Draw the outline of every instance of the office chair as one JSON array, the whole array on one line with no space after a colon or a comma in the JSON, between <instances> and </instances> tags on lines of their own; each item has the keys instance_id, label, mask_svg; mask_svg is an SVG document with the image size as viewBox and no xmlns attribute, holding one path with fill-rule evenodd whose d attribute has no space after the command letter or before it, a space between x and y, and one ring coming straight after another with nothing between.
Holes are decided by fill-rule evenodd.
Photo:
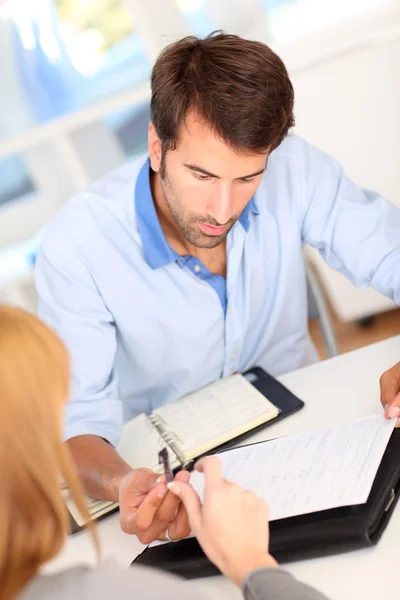
<instances>
[{"instance_id":1,"label":"office chair","mask_svg":"<svg viewBox=\"0 0 400 600\"><path fill-rule=\"evenodd\" d=\"M307 291L308 299L308 319L317 319L324 339L324 343L328 358L331 358L339 354L337 340L334 328L323 292L312 266L307 261L305 262L306 268Z\"/></svg>"}]
</instances>

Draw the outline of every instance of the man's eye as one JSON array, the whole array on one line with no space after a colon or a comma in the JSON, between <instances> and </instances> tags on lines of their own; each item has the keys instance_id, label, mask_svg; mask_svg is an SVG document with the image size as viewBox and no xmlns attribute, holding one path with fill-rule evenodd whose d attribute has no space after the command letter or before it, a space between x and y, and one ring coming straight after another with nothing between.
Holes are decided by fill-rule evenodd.
<instances>
[{"instance_id":1,"label":"man's eye","mask_svg":"<svg viewBox=\"0 0 400 600\"><path fill-rule=\"evenodd\" d=\"M254 176L253 178L244 179L240 179L238 180L242 183L251 183L255 180Z\"/></svg>"},{"instance_id":2,"label":"man's eye","mask_svg":"<svg viewBox=\"0 0 400 600\"><path fill-rule=\"evenodd\" d=\"M211 177L207 175L204 175L197 173L194 172L192 173L195 178L201 181L206 181L211 180Z\"/></svg>"}]
</instances>

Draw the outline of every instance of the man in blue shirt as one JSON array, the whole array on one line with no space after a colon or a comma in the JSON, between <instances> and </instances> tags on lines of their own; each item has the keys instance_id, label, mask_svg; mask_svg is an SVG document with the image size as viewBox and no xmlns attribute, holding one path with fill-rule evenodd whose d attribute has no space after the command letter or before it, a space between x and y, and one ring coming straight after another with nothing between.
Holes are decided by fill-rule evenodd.
<instances>
[{"instance_id":1,"label":"man in blue shirt","mask_svg":"<svg viewBox=\"0 0 400 600\"><path fill-rule=\"evenodd\" d=\"M152 73L151 123L149 129L149 156L135 161L100 180L68 203L49 226L36 264L41 316L58 331L70 350L72 362L72 397L66 412L66 437L89 495L120 502L121 527L146 542L156 539L178 539L188 533L187 515L177 499L148 469L131 470L114 449L120 437L123 422L178 398L221 377L258 365L275 375L306 365L318 358L308 335L306 284L302 250L304 243L317 247L327 262L360 286L372 286L400 303L400 211L378 194L361 190L345 176L338 162L288 132L293 124L293 89L282 61L267 46L220 33L200 41L192 36L169 46L158 59ZM177 477L185 481L189 475L182 471Z\"/></svg>"}]
</instances>

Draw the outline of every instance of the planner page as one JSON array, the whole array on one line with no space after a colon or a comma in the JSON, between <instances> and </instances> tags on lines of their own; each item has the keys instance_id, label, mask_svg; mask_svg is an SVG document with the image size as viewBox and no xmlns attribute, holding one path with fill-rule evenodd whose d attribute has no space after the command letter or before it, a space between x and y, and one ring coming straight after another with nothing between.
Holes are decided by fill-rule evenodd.
<instances>
[{"instance_id":1,"label":"planner page","mask_svg":"<svg viewBox=\"0 0 400 600\"><path fill-rule=\"evenodd\" d=\"M331 427L239 448L220 453L224 478L254 492L269 504L271 521L339 507L361 504L367 501L376 474L395 425L395 420L386 421L382 415L374 415L369 417ZM204 475L194 471L190 481L203 499L204 492Z\"/></svg>"},{"instance_id":2,"label":"planner page","mask_svg":"<svg viewBox=\"0 0 400 600\"><path fill-rule=\"evenodd\" d=\"M180 446L188 461L270 420L279 414L279 409L275 406L240 374L235 374L211 384L177 401L153 411L153 415L162 420L164 427L176 435Z\"/></svg>"}]
</instances>

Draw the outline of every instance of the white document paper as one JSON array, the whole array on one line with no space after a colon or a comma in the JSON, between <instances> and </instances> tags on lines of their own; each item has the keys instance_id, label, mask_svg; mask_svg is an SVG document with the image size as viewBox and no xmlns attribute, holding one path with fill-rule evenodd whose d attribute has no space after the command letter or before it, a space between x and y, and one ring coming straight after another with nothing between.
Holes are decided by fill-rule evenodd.
<instances>
[{"instance_id":1,"label":"white document paper","mask_svg":"<svg viewBox=\"0 0 400 600\"><path fill-rule=\"evenodd\" d=\"M378 468L395 425L395 420L386 420L379 414L337 426L278 439L255 445L234 449L218 455L222 462L224 478L254 492L269 504L270 512L270 521L338 507L361 504L367 501ZM204 491L204 475L194 472L191 481L202 499Z\"/></svg>"}]
</instances>

